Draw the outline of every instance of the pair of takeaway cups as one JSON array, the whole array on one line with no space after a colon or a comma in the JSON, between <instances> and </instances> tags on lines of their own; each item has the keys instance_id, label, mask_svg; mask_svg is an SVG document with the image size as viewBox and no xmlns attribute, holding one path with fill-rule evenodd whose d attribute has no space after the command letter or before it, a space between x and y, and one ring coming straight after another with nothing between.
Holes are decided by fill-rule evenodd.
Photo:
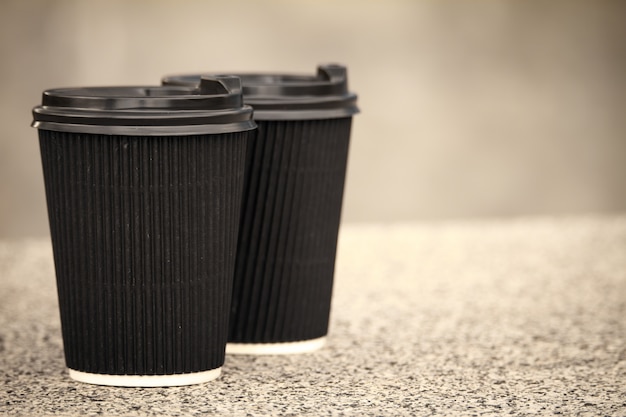
<instances>
[{"instance_id":1,"label":"pair of takeaway cups","mask_svg":"<svg viewBox=\"0 0 626 417\"><path fill-rule=\"evenodd\" d=\"M42 105L33 109L34 125L38 130L55 266L66 365L73 379L94 384L124 386L170 386L200 383L219 377L226 354L274 354L308 352L323 346L328 329L335 259L352 116L357 113L356 96L348 91L345 67L326 64L313 76L271 74L165 76L162 87L105 87L53 89L44 91Z\"/></svg>"}]
</instances>

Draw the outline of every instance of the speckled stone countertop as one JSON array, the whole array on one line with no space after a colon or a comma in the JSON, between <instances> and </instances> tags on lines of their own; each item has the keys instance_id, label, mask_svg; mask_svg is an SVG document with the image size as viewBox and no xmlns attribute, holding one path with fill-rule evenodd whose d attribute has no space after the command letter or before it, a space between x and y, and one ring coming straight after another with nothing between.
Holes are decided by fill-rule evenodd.
<instances>
[{"instance_id":1,"label":"speckled stone countertop","mask_svg":"<svg viewBox=\"0 0 626 417\"><path fill-rule=\"evenodd\" d=\"M606 217L547 218L427 224L345 225L341 233L331 327L327 346L316 353L294 356L227 356L221 378L203 385L171 388L120 388L96 386L70 381L64 366L50 242L46 239L0 242L0 414L141 416L146 415L353 415L357 416L506 415L626 416L626 215Z\"/></svg>"}]
</instances>

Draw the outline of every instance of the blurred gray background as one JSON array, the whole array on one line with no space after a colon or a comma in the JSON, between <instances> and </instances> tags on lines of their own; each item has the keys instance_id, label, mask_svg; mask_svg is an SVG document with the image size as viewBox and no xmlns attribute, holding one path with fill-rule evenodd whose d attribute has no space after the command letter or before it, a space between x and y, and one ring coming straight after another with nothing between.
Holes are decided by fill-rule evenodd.
<instances>
[{"instance_id":1,"label":"blurred gray background","mask_svg":"<svg viewBox=\"0 0 626 417\"><path fill-rule=\"evenodd\" d=\"M158 84L164 74L204 71L266 71L314 73L318 63L334 62L348 64L351 89L359 94L360 115L355 118L343 215L344 222L411 220L514 216L621 211L626 208L626 2L575 2L347 1L174 1L152 0L122 1L47 1L3 0L0 4L0 92L0 237L43 236L49 233L36 130L29 127L32 107L39 103L42 90L60 86Z\"/></svg>"}]
</instances>

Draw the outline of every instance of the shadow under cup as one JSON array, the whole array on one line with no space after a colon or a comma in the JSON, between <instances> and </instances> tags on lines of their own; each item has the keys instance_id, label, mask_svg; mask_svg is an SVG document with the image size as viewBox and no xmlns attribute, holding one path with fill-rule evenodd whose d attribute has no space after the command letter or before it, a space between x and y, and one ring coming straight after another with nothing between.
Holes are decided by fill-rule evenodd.
<instances>
[{"instance_id":1,"label":"shadow under cup","mask_svg":"<svg viewBox=\"0 0 626 417\"><path fill-rule=\"evenodd\" d=\"M249 140L246 161L246 168L235 271L227 353L256 354L274 354L307 352L322 347L328 331L336 252L352 120L352 116L357 113L356 96L348 91L346 67L337 65L324 65L319 67L316 75L256 74L238 74L242 81L245 102L253 107L258 134ZM163 80L164 85L197 85L201 75L166 76Z\"/></svg>"},{"instance_id":2,"label":"shadow under cup","mask_svg":"<svg viewBox=\"0 0 626 417\"><path fill-rule=\"evenodd\" d=\"M224 360L247 140L255 128L250 107L243 105L239 80L234 77L217 77L203 80L200 90L177 87L116 87L57 89L44 92L42 105L34 109L34 126L38 128L54 257L66 363L72 378L89 383L124 386L157 386L184 385L207 381L218 377Z\"/></svg>"}]
</instances>

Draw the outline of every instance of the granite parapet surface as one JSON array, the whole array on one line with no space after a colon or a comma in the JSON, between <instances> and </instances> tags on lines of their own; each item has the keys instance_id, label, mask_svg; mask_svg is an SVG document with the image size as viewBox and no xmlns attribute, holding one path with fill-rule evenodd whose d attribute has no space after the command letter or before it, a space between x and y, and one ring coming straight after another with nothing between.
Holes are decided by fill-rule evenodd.
<instances>
[{"instance_id":1,"label":"granite parapet surface","mask_svg":"<svg viewBox=\"0 0 626 417\"><path fill-rule=\"evenodd\" d=\"M64 363L50 240L0 241L0 415L107 415L111 416L292 415L426 416L431 415L537 415L626 416L626 215L555 218L533 218L455 222L341 226L330 332L326 346L315 353L291 356L227 356L221 378L201 385L166 388L120 388L89 385L69 379Z\"/></svg>"}]
</instances>

